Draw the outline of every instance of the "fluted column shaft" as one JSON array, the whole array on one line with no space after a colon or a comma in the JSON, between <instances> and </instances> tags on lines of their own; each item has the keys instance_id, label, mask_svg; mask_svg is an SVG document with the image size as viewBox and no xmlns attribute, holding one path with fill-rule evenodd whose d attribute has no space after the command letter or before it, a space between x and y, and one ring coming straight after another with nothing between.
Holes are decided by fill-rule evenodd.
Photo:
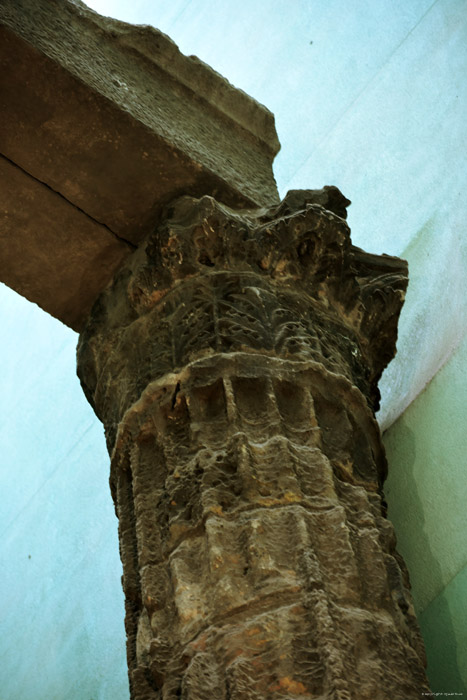
<instances>
[{"instance_id":1,"label":"fluted column shaft","mask_svg":"<svg viewBox=\"0 0 467 700\"><path fill-rule=\"evenodd\" d=\"M123 564L130 685L134 699L237 700L312 698L343 700L417 700L426 688L423 645L414 615L404 564L395 549L394 530L384 514L381 489L387 467L373 410L378 403L377 380L394 351L397 320L406 284L406 266L395 258L371 256L353 247L344 218L347 201L332 187L323 192L293 193L273 211L234 212L208 198L179 200L166 212L165 219L97 303L79 346L79 375L88 397L105 426L112 461L111 485L117 511Z\"/></svg>"}]
</instances>

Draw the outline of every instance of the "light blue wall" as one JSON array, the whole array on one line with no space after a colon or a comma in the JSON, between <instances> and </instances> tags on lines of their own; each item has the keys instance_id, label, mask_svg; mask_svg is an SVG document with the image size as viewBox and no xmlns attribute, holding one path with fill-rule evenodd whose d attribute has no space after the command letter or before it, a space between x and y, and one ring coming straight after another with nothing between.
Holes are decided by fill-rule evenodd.
<instances>
[{"instance_id":1,"label":"light blue wall","mask_svg":"<svg viewBox=\"0 0 467 700\"><path fill-rule=\"evenodd\" d=\"M349 215L354 243L375 253L407 254L413 273L400 328L399 355L383 379L384 400L380 420L386 427L401 413L455 350L465 333L467 314L467 202L466 134L467 92L467 0L251 0L239 4L238 0L146 0L93 0L94 9L132 22L153 24L171 36L185 53L198 55L235 84L269 107L275 114L282 150L277 158L275 171L281 195L289 188L314 188L336 183L353 202ZM0 700L125 700L128 696L124 652L123 610L116 525L107 483L108 463L102 431L81 394L74 367L75 334L5 288L0 290L2 397L0 420L2 508L0 518L2 536L0 598ZM456 390L456 372L443 389L447 397ZM436 493L424 494L427 508L436 508ZM434 627L428 606L423 613L426 631ZM391 495L396 503L402 494L395 481ZM423 426L413 426L418 440L424 441Z\"/></svg>"},{"instance_id":2,"label":"light blue wall","mask_svg":"<svg viewBox=\"0 0 467 700\"><path fill-rule=\"evenodd\" d=\"M1 284L0 290L2 329L2 376L0 400L0 441L1 449L0 492L2 496L0 515L0 700L122 700L128 697L123 620L124 613L116 522L108 486L109 465L101 427L84 397L74 372L77 334Z\"/></svg>"}]
</instances>

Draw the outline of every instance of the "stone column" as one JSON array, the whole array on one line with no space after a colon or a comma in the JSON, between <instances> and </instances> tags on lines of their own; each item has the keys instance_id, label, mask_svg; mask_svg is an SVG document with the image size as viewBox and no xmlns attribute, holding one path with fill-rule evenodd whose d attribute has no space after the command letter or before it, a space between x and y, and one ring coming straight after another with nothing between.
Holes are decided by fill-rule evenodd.
<instances>
[{"instance_id":1,"label":"stone column","mask_svg":"<svg viewBox=\"0 0 467 700\"><path fill-rule=\"evenodd\" d=\"M395 549L395 533L385 514L382 486L386 472L385 457L373 411L378 407L377 380L395 351L397 321L407 282L406 262L387 256L372 256L352 246L345 218L347 201L335 187L317 191L292 192L274 209L233 211L210 197L180 199L167 208L157 229L133 255L98 300L78 343L78 373L87 396L104 425L111 459L111 487L118 517L125 597L128 664L132 697L138 700L262 700L319 698L329 700L419 700L426 687L423 645L415 619L406 569Z\"/></svg>"}]
</instances>

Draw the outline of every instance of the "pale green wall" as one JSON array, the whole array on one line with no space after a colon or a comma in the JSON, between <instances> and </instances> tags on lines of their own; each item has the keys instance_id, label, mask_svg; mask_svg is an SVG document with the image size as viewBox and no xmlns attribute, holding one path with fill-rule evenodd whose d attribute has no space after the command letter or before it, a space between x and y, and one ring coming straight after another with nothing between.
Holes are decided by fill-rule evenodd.
<instances>
[{"instance_id":1,"label":"pale green wall","mask_svg":"<svg viewBox=\"0 0 467 700\"><path fill-rule=\"evenodd\" d=\"M467 398L467 335L463 342L426 388L384 435L390 468L385 490L389 506L389 516L396 528L400 550L410 569L415 603L427 650L429 678L434 692L467 692L467 434L466 408Z\"/></svg>"}]
</instances>

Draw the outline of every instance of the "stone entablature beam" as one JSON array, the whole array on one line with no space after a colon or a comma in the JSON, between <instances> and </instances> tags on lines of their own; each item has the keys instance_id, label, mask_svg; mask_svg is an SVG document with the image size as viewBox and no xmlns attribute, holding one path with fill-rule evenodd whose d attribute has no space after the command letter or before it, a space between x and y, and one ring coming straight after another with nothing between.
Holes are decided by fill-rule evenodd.
<instances>
[{"instance_id":1,"label":"stone entablature beam","mask_svg":"<svg viewBox=\"0 0 467 700\"><path fill-rule=\"evenodd\" d=\"M182 55L170 38L151 27L137 27L98 15L78 0L2 0L0 7L0 81L1 111L0 154L10 163L63 199L59 212L54 209L53 198L45 197L41 206L53 207L43 216L36 199L27 195L29 184L23 183L26 193L15 197L8 185L9 169L6 163L0 172L2 222L0 230L0 279L78 331L97 294L107 284L123 258L155 226L162 206L182 194L197 196L209 193L230 206L264 206L278 200L271 162L279 148L273 115L198 59ZM100 268L95 259L101 235L97 234L88 250L88 233L92 221L98 231L108 230L98 258L107 262ZM48 283L43 285L44 270L32 253L37 240L48 262ZM63 225L63 241L40 222L55 218L57 226ZM23 259L15 262L8 250L14 247L23 249ZM28 284L23 283L24 272L17 269L27 255ZM80 256L69 254L70 239ZM64 203L71 208L62 222Z\"/></svg>"}]
</instances>

